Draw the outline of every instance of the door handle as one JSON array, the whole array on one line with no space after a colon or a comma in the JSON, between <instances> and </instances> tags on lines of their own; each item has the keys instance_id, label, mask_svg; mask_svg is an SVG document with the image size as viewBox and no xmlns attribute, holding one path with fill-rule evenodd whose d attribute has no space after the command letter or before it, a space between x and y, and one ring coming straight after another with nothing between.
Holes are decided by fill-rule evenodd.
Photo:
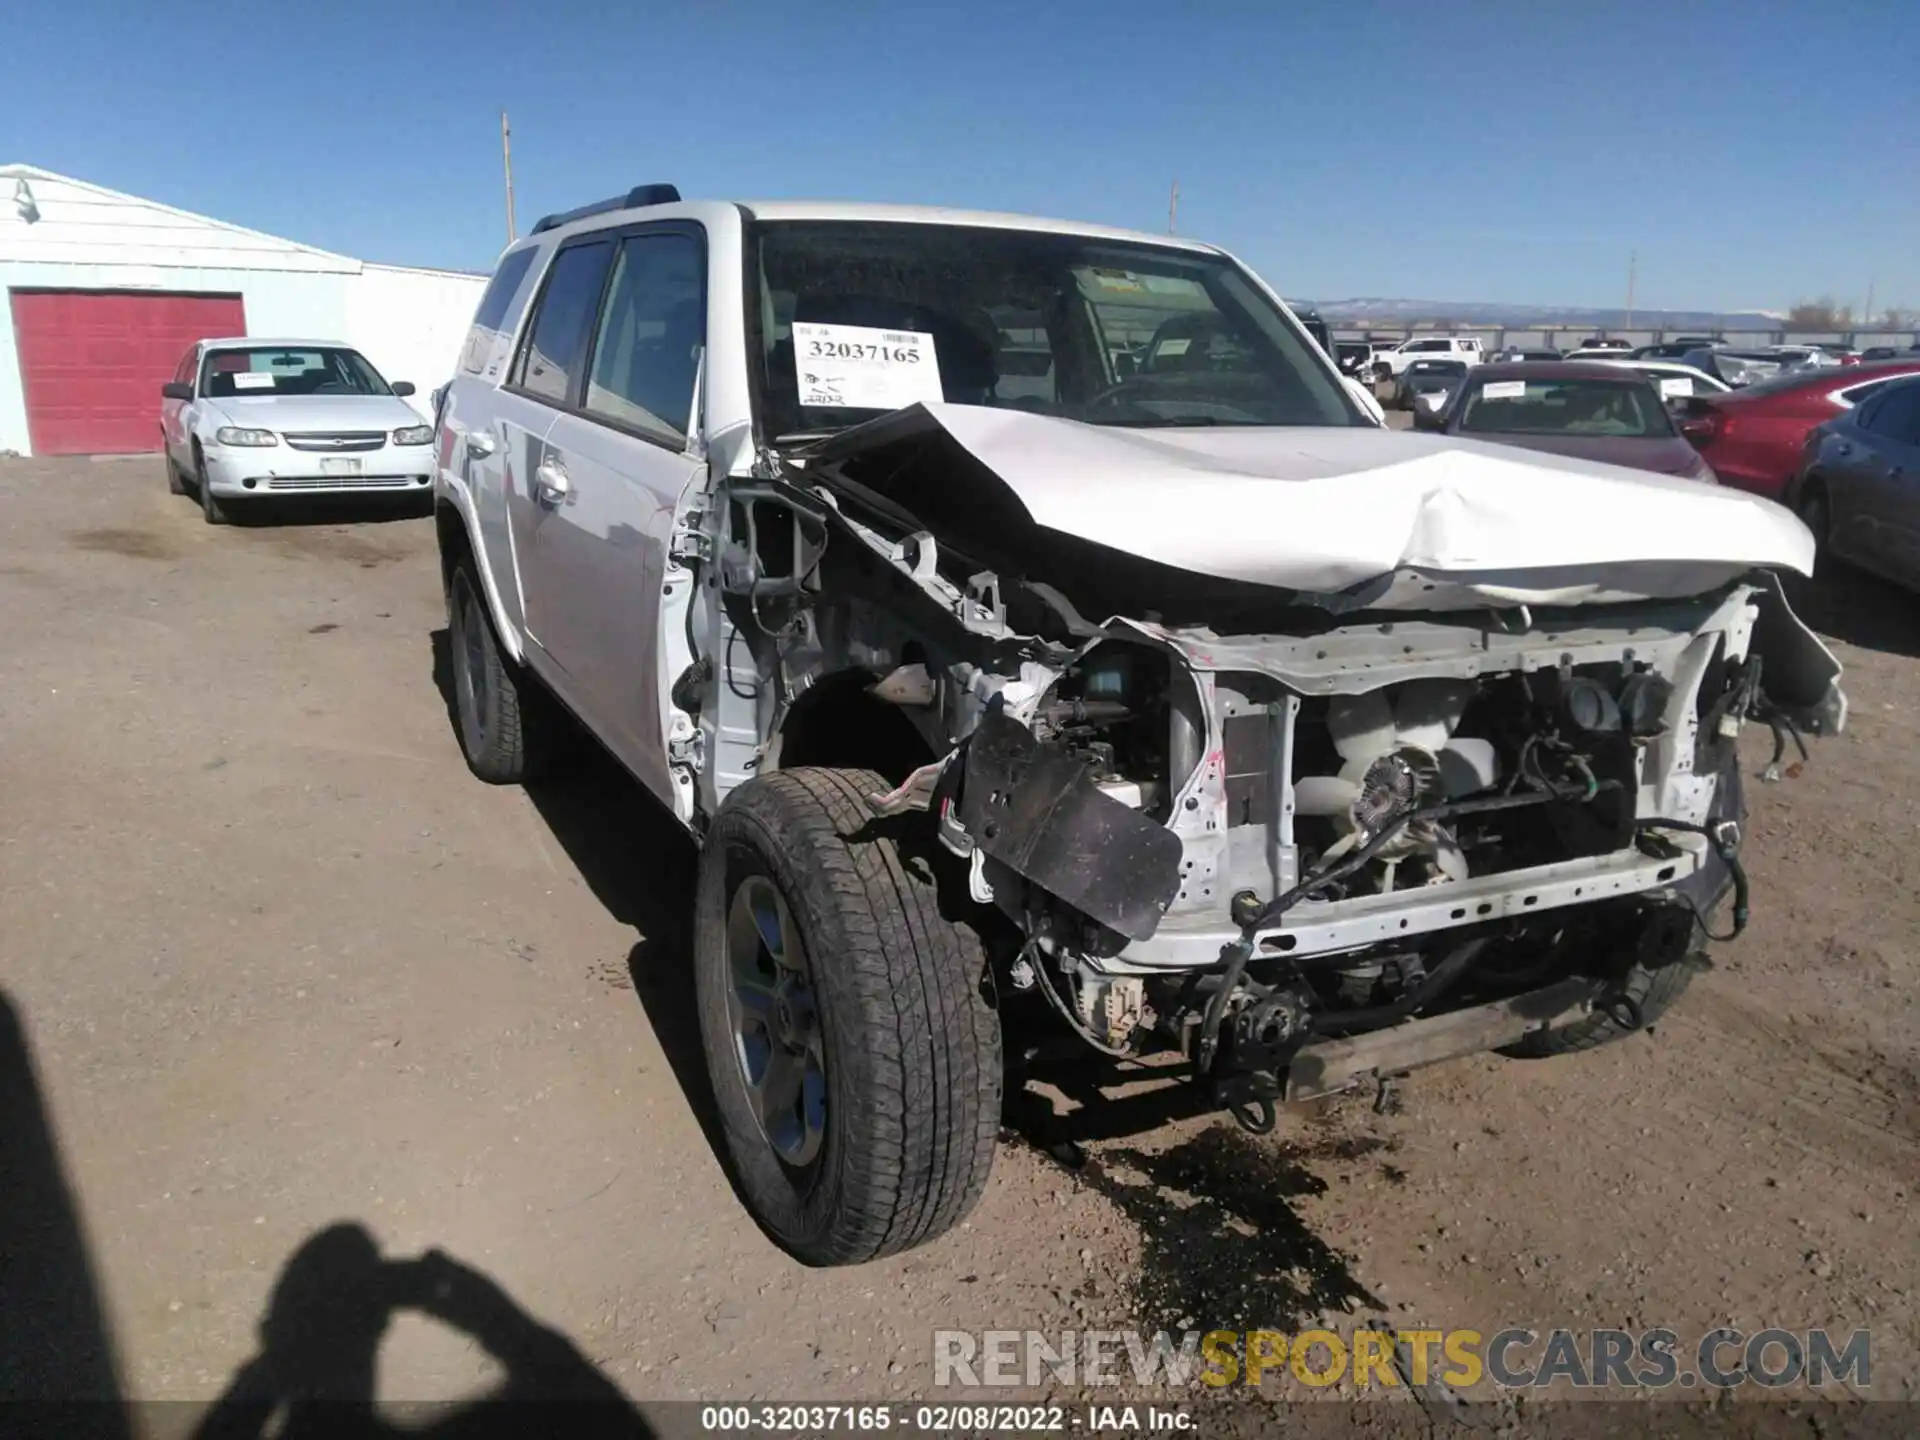
<instances>
[{"instance_id":1,"label":"door handle","mask_svg":"<svg viewBox=\"0 0 1920 1440\"><path fill-rule=\"evenodd\" d=\"M563 468L555 460L549 459L541 462L535 469L536 493L540 502L550 507L556 507L564 502L572 491L571 481Z\"/></svg>"},{"instance_id":2,"label":"door handle","mask_svg":"<svg viewBox=\"0 0 1920 1440\"><path fill-rule=\"evenodd\" d=\"M496 449L496 443L491 435L486 431L468 430L465 436L466 451L475 458L485 458L492 455Z\"/></svg>"},{"instance_id":3,"label":"door handle","mask_svg":"<svg viewBox=\"0 0 1920 1440\"><path fill-rule=\"evenodd\" d=\"M1852 454L1852 447L1850 443L1843 441L1836 443L1836 453L1844 457Z\"/></svg>"}]
</instances>

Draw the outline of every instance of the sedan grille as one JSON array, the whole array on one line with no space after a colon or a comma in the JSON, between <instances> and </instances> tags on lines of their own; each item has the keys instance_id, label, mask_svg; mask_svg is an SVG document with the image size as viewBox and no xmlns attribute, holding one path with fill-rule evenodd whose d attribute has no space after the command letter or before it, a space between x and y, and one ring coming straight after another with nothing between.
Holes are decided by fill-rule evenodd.
<instances>
[{"instance_id":1,"label":"sedan grille","mask_svg":"<svg viewBox=\"0 0 1920 1440\"><path fill-rule=\"evenodd\" d=\"M408 489L419 483L413 476L330 476L326 477L273 477L264 482L267 489L276 491L299 490L375 489Z\"/></svg>"},{"instance_id":2,"label":"sedan grille","mask_svg":"<svg viewBox=\"0 0 1920 1440\"><path fill-rule=\"evenodd\" d=\"M356 431L352 432L281 432L290 447L298 450L325 453L348 453L381 449L388 439L385 431Z\"/></svg>"}]
</instances>

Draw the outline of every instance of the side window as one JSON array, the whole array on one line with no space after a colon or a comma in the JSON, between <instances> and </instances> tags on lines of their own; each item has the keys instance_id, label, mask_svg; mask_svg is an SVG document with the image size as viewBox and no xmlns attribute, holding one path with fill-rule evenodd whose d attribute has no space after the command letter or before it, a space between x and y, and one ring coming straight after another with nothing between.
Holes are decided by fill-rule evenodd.
<instances>
[{"instance_id":1,"label":"side window","mask_svg":"<svg viewBox=\"0 0 1920 1440\"><path fill-rule=\"evenodd\" d=\"M536 398L558 405L570 404L613 249L612 240L600 240L564 247L553 260L535 306L529 333L516 361L509 383Z\"/></svg>"},{"instance_id":2,"label":"side window","mask_svg":"<svg viewBox=\"0 0 1920 1440\"><path fill-rule=\"evenodd\" d=\"M1857 407L1865 404L1868 400L1881 393L1890 382L1886 381L1878 381L1850 388L1837 392L1837 397L1849 406Z\"/></svg>"},{"instance_id":3,"label":"side window","mask_svg":"<svg viewBox=\"0 0 1920 1440\"><path fill-rule=\"evenodd\" d=\"M1907 385L1890 388L1877 396L1860 422L1862 428L1903 443L1912 443L1920 438L1920 387Z\"/></svg>"},{"instance_id":4,"label":"side window","mask_svg":"<svg viewBox=\"0 0 1920 1440\"><path fill-rule=\"evenodd\" d=\"M704 249L696 237L676 231L629 236L621 245L594 342L584 408L590 412L642 432L677 441L684 440L705 333Z\"/></svg>"},{"instance_id":5,"label":"side window","mask_svg":"<svg viewBox=\"0 0 1920 1440\"><path fill-rule=\"evenodd\" d=\"M1430 353L1445 352L1450 348L1449 342L1442 340L1420 340L1407 347L1410 352Z\"/></svg>"},{"instance_id":6,"label":"side window","mask_svg":"<svg viewBox=\"0 0 1920 1440\"><path fill-rule=\"evenodd\" d=\"M499 330L509 307L537 252L537 247L530 247L509 255L501 262L481 299L472 324L491 330Z\"/></svg>"}]
</instances>

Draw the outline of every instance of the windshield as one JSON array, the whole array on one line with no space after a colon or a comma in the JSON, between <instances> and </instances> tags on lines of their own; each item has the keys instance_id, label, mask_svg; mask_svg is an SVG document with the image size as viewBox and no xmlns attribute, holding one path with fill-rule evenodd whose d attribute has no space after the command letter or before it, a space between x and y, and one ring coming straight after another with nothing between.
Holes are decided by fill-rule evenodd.
<instances>
[{"instance_id":1,"label":"windshield","mask_svg":"<svg viewBox=\"0 0 1920 1440\"><path fill-rule=\"evenodd\" d=\"M1368 426L1317 347L1232 262L1201 253L1049 233L893 222L792 221L760 223L749 250L750 282L758 291L759 344L753 367L763 429L776 438L833 431L921 400L1026 411L1121 427L1238 425Z\"/></svg>"},{"instance_id":2,"label":"windshield","mask_svg":"<svg viewBox=\"0 0 1920 1440\"><path fill-rule=\"evenodd\" d=\"M1458 428L1461 433L1591 436L1635 438L1669 438L1676 433L1654 388L1643 382L1579 378L1486 381L1468 394Z\"/></svg>"},{"instance_id":3,"label":"windshield","mask_svg":"<svg viewBox=\"0 0 1920 1440\"><path fill-rule=\"evenodd\" d=\"M223 348L208 353L203 362L200 385L202 394L214 398L250 395L390 395L389 385L363 356L348 348Z\"/></svg>"}]
</instances>

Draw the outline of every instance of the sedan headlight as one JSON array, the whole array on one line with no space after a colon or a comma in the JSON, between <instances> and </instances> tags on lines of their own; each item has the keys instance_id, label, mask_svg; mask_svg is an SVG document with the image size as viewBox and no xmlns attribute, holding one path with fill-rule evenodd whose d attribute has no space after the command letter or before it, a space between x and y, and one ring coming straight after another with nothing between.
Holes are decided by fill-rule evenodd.
<instances>
[{"instance_id":1,"label":"sedan headlight","mask_svg":"<svg viewBox=\"0 0 1920 1440\"><path fill-rule=\"evenodd\" d=\"M432 425L418 425L397 429L391 433L393 444L405 446L427 445L432 443L434 433Z\"/></svg>"},{"instance_id":2,"label":"sedan headlight","mask_svg":"<svg viewBox=\"0 0 1920 1440\"><path fill-rule=\"evenodd\" d=\"M240 427L222 426L215 432L216 443L229 446L249 447L268 447L278 444L276 435L270 430Z\"/></svg>"}]
</instances>

